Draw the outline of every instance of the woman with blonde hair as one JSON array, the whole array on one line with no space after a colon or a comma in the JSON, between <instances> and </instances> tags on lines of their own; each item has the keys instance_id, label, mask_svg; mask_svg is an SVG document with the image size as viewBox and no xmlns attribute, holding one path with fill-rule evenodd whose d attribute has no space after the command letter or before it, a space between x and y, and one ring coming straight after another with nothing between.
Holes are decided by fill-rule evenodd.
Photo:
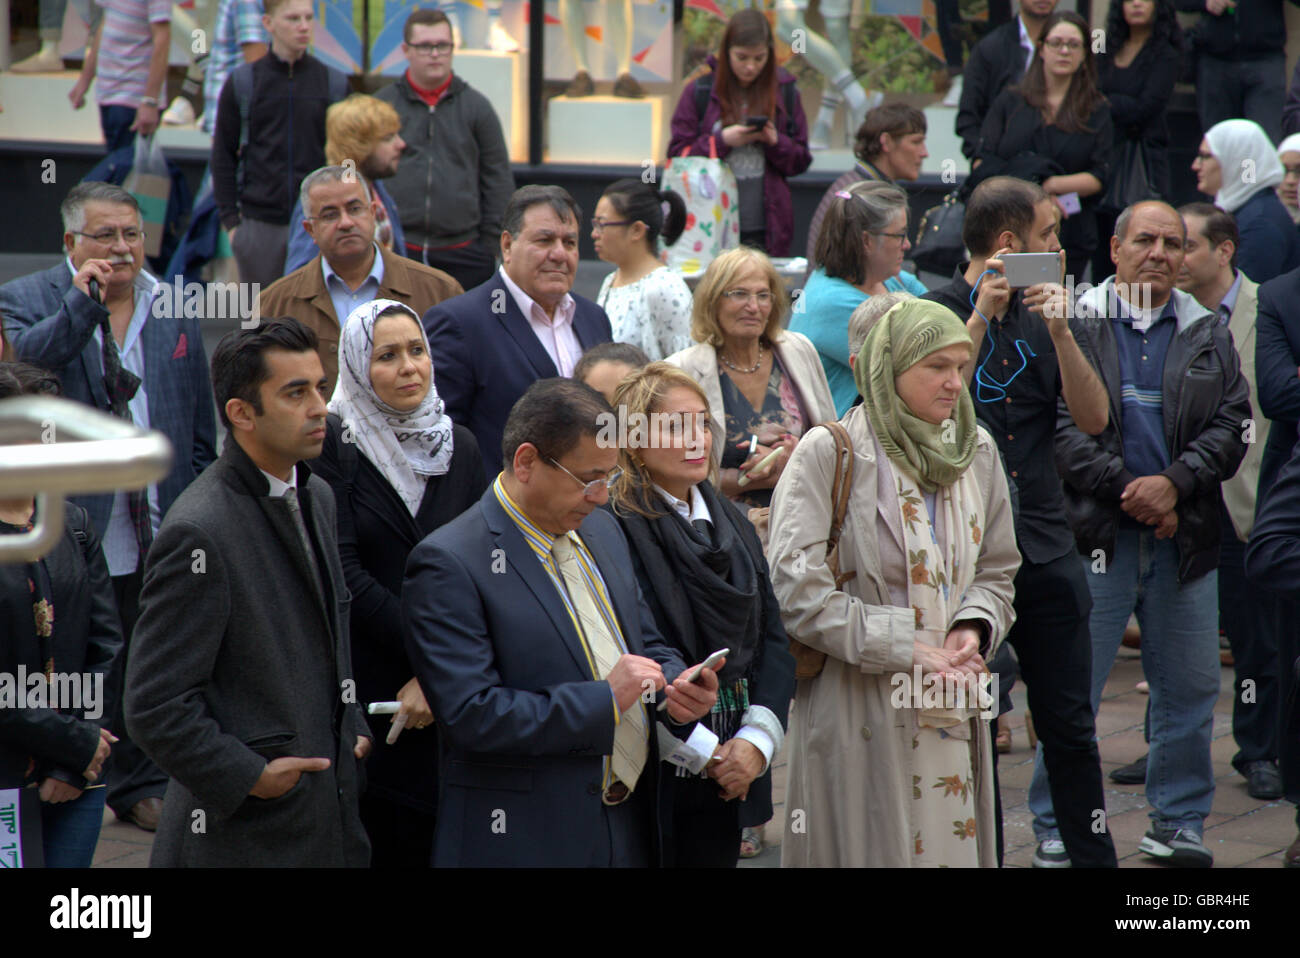
<instances>
[{"instance_id":1,"label":"woman with blonde hair","mask_svg":"<svg viewBox=\"0 0 1300 958\"><path fill-rule=\"evenodd\" d=\"M787 808L803 810L802 824L788 818L781 855L784 866L995 866L996 860L992 749L987 720L996 711L997 695L985 666L1013 622L1013 578L1020 564L1005 475L994 442L978 424L962 371L973 348L964 323L946 307L919 299L895 305L873 326L853 364L863 402L841 420L853 445L851 486L838 551L839 581L825 559L833 485L839 470L836 445L826 430L816 430L797 447L773 498L769 552L773 587L790 637L825 656L819 673L798 683L791 725Z\"/></svg>"},{"instance_id":2,"label":"woman with blonde hair","mask_svg":"<svg viewBox=\"0 0 1300 958\"><path fill-rule=\"evenodd\" d=\"M384 247L402 256L406 255L405 239L396 202L380 181L394 175L406 145L400 135L401 121L394 107L387 102L365 94L355 93L329 107L326 113L326 163L332 166L352 166L364 176L379 207L376 213L376 239ZM320 251L312 238L303 228L302 204L299 198L291 213L288 251L284 273L289 274L312 260Z\"/></svg>"},{"instance_id":3,"label":"woman with blonde hair","mask_svg":"<svg viewBox=\"0 0 1300 958\"><path fill-rule=\"evenodd\" d=\"M815 347L804 335L782 329L790 302L782 281L765 253L743 247L724 252L711 263L695 291L692 312L691 336L698 344L669 357L666 361L682 368L700 384L711 409L712 448L720 470L719 487L728 498L756 507L769 505L772 490L801 435L812 425L837 418L827 379ZM775 451L782 450L773 462L759 467Z\"/></svg>"},{"instance_id":4,"label":"woman with blonde hair","mask_svg":"<svg viewBox=\"0 0 1300 958\"><path fill-rule=\"evenodd\" d=\"M690 661L703 661L714 651L729 648L725 664L719 671L718 703L689 740L699 757L697 767L679 766L672 782L672 823L666 824L665 861L679 867L734 867L744 827L761 825L772 817L770 762L784 740L785 717L793 690L793 663L759 539L751 523L709 482L715 472L709 403L703 390L688 374L665 362L654 362L622 379L612 403L621 421L629 422L629 440L620 450L621 475L615 482L608 507L626 534L640 589L662 635Z\"/></svg>"}]
</instances>

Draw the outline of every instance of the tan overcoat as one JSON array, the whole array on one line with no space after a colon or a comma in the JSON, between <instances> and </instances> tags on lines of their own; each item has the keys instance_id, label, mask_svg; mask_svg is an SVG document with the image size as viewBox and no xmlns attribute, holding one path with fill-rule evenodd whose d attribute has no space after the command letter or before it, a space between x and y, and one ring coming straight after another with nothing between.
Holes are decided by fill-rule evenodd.
<instances>
[{"instance_id":1,"label":"tan overcoat","mask_svg":"<svg viewBox=\"0 0 1300 958\"><path fill-rule=\"evenodd\" d=\"M902 560L899 509L886 499L894 478L877 467L882 458L863 407L852 408L842 420L854 444L855 474L841 544L841 572L858 572L839 592L825 563L825 541L829 528L835 446L828 430L813 430L800 441L776 488L772 503L769 555L773 585L788 634L829 654L820 676L798 682L787 744L790 762L782 866L910 866L914 841L910 815L913 792L912 758L915 712L891 706L892 675L911 672L915 615L905 603L907 571ZM1020 563L1005 475L994 442L981 427L973 464L984 499L984 534L976 575L952 621L976 618L988 623L995 648L1013 624L1013 580ZM986 723L977 719L971 745L981 866L996 866L991 743ZM882 568L881 553L900 557ZM902 606L890 597L902 595Z\"/></svg>"}]
</instances>

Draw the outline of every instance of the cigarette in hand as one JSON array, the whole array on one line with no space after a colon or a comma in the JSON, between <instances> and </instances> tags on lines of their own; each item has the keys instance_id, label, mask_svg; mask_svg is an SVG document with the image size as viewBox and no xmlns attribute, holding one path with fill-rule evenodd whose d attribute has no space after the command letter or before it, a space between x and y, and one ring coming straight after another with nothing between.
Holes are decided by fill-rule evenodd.
<instances>
[{"instance_id":1,"label":"cigarette in hand","mask_svg":"<svg viewBox=\"0 0 1300 958\"><path fill-rule=\"evenodd\" d=\"M395 714L400 711L401 703L398 701L386 701L384 702L375 702L369 704L367 710L369 715Z\"/></svg>"},{"instance_id":2,"label":"cigarette in hand","mask_svg":"<svg viewBox=\"0 0 1300 958\"><path fill-rule=\"evenodd\" d=\"M754 471L761 470L771 465L784 450L784 447L778 447L771 452L747 473L741 475L738 480L738 486L743 487L750 482L750 474Z\"/></svg>"}]
</instances>

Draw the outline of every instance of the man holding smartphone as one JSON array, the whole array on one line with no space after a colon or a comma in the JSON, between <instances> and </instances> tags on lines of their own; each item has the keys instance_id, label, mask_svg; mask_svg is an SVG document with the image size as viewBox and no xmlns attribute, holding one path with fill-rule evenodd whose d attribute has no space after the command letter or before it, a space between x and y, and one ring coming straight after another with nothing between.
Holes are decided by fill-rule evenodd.
<instances>
[{"instance_id":1,"label":"man holding smartphone","mask_svg":"<svg viewBox=\"0 0 1300 958\"><path fill-rule=\"evenodd\" d=\"M1024 560L1015 580L1016 622L1007 638L1016 651L1049 778L1060 824L1034 821L1039 843L1032 863L1037 867L1115 867L1116 857L1109 831L1094 832L1095 810L1104 808L1101 772L1089 695L1091 678L1090 595L1065 516L1065 503L1053 456L1059 398L1083 433L1099 435L1109 422L1107 391L1075 342L1068 320L1068 291L1058 284L1043 283L1012 291L999 256L1010 253L1060 253L1055 202L1039 185L1009 177L991 177L975 189L968 203L963 238L973 260L959 267L951 283L922 297L942 303L967 320L975 358L966 370L979 420L995 439L1019 496L1015 535Z\"/></svg>"}]
</instances>

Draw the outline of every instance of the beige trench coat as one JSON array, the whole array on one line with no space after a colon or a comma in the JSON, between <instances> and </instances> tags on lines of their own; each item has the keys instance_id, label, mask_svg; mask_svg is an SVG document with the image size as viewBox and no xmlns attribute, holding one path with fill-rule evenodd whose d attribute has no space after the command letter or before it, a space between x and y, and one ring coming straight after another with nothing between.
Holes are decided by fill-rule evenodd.
<instances>
[{"instance_id":1,"label":"beige trench coat","mask_svg":"<svg viewBox=\"0 0 1300 958\"><path fill-rule=\"evenodd\" d=\"M891 675L911 672L915 620L912 608L892 605L888 582L906 582L906 570L882 570L880 558L876 443L863 407L852 408L842 420L853 441L856 462L852 492L841 540L841 572L858 571L838 592L825 562L835 441L826 430L816 430L800 441L773 495L769 555L772 582L788 634L829 654L820 676L798 682L787 744L790 762L782 866L911 866L913 843L911 758L914 712L891 706ZM985 497L984 537L976 575L953 621L975 617L988 623L995 648L1013 624L1013 580L1020 564L1005 476L994 442L981 427L973 468ZM986 723L976 720L978 734L971 736L980 865L996 866L991 742Z\"/></svg>"}]
</instances>

